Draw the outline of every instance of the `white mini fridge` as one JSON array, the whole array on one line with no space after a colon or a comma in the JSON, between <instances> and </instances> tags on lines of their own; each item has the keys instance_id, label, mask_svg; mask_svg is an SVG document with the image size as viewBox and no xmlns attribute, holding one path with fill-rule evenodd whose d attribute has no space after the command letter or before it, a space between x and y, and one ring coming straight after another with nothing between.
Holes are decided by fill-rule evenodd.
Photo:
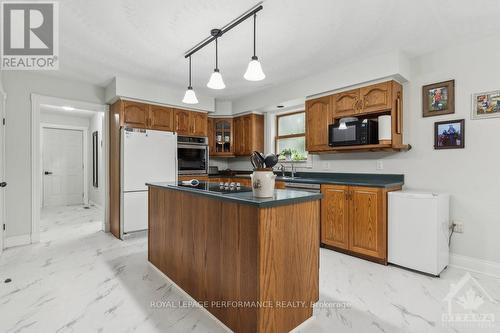
<instances>
[{"instance_id":1,"label":"white mini fridge","mask_svg":"<svg viewBox=\"0 0 500 333\"><path fill-rule=\"evenodd\" d=\"M147 230L148 226L148 193L147 182L177 182L177 138L176 133L151 130L123 128L121 132L121 190L120 239L130 233Z\"/></svg>"},{"instance_id":2,"label":"white mini fridge","mask_svg":"<svg viewBox=\"0 0 500 333\"><path fill-rule=\"evenodd\" d=\"M428 193L412 191L396 191L388 193L388 262L400 266L428 274L438 276L449 263L449 240L450 226L449 213L449 194Z\"/></svg>"}]
</instances>

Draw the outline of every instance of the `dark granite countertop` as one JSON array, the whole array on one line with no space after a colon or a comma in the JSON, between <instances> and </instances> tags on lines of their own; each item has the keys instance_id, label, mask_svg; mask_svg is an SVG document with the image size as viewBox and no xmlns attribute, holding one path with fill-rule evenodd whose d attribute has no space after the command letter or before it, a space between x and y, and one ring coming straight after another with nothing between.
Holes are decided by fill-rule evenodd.
<instances>
[{"instance_id":1,"label":"dark granite countertop","mask_svg":"<svg viewBox=\"0 0 500 333\"><path fill-rule=\"evenodd\" d=\"M297 172L295 178L287 177L282 177L279 172L277 174L276 181L282 181L292 183L319 184L324 184L347 185L358 186L377 187L388 188L400 186L404 185L404 175L396 174L388 174L338 173L303 172ZM222 177L249 178L251 171L236 171L235 176L219 175L210 175L210 177Z\"/></svg>"},{"instance_id":2,"label":"dark granite countertop","mask_svg":"<svg viewBox=\"0 0 500 333\"><path fill-rule=\"evenodd\" d=\"M283 205L288 205L307 201L318 200L322 198L322 193L313 193L304 191L288 190L282 190L278 189L274 191L274 196L271 198L257 198L253 196L252 192L245 192L224 194L216 192L212 192L181 186L176 183L162 182L154 182L145 184L148 186L158 187L171 190L174 190L187 192L205 196L218 200L229 201L256 206L262 208L273 207Z\"/></svg>"}]
</instances>

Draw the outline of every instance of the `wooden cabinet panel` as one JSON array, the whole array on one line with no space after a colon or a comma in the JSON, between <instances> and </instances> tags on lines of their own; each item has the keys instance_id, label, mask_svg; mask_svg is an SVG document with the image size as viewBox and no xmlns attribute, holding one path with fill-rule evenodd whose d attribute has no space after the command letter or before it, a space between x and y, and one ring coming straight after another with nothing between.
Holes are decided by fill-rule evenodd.
<instances>
[{"instance_id":1,"label":"wooden cabinet panel","mask_svg":"<svg viewBox=\"0 0 500 333\"><path fill-rule=\"evenodd\" d=\"M321 242L325 244L337 247L343 249L348 249L349 243L349 227L348 186L332 185L322 185L321 190L323 197L321 204Z\"/></svg>"},{"instance_id":2,"label":"wooden cabinet panel","mask_svg":"<svg viewBox=\"0 0 500 333\"><path fill-rule=\"evenodd\" d=\"M122 126L138 128L148 128L149 112L149 105L141 103L130 101L123 101L121 113L121 124Z\"/></svg>"},{"instance_id":3,"label":"wooden cabinet panel","mask_svg":"<svg viewBox=\"0 0 500 333\"><path fill-rule=\"evenodd\" d=\"M362 102L362 108L361 112L366 113L376 112L391 109L392 105L392 88L391 81L389 81L364 87L360 89L360 99Z\"/></svg>"},{"instance_id":4,"label":"wooden cabinet panel","mask_svg":"<svg viewBox=\"0 0 500 333\"><path fill-rule=\"evenodd\" d=\"M196 136L207 136L208 117L206 113L198 112L190 112L190 134Z\"/></svg>"},{"instance_id":5,"label":"wooden cabinet panel","mask_svg":"<svg viewBox=\"0 0 500 333\"><path fill-rule=\"evenodd\" d=\"M360 107L360 90L358 89L348 91L339 93L332 96L332 110L333 116L337 118L351 116L355 114L359 111Z\"/></svg>"},{"instance_id":6,"label":"wooden cabinet panel","mask_svg":"<svg viewBox=\"0 0 500 333\"><path fill-rule=\"evenodd\" d=\"M209 148L209 155L214 157L215 151L216 140L215 135L215 120L212 118L208 118L207 123L208 124L207 133Z\"/></svg>"},{"instance_id":7,"label":"wooden cabinet panel","mask_svg":"<svg viewBox=\"0 0 500 333\"><path fill-rule=\"evenodd\" d=\"M234 154L240 156L248 156L254 151L258 151L262 152L264 148L264 115L250 114L243 116L237 117L233 119L234 135Z\"/></svg>"},{"instance_id":8,"label":"wooden cabinet panel","mask_svg":"<svg viewBox=\"0 0 500 333\"><path fill-rule=\"evenodd\" d=\"M190 125L190 111L175 109L174 112L174 120L175 132L176 132L181 135L189 135L190 133L191 126Z\"/></svg>"},{"instance_id":9,"label":"wooden cabinet panel","mask_svg":"<svg viewBox=\"0 0 500 333\"><path fill-rule=\"evenodd\" d=\"M383 215L382 196L383 194L381 189L364 187L350 187L350 227L349 234L350 238L349 245L349 249L357 253L374 257L382 258L386 258L386 221Z\"/></svg>"},{"instance_id":10,"label":"wooden cabinet panel","mask_svg":"<svg viewBox=\"0 0 500 333\"><path fill-rule=\"evenodd\" d=\"M174 118L174 112L172 108L154 105L150 105L149 112L149 117L150 119L149 124L149 128L154 129L152 130L172 131L174 130L174 126L173 122Z\"/></svg>"},{"instance_id":11,"label":"wooden cabinet panel","mask_svg":"<svg viewBox=\"0 0 500 333\"><path fill-rule=\"evenodd\" d=\"M275 189L285 189L285 182L281 181L276 181L275 184Z\"/></svg>"},{"instance_id":12,"label":"wooden cabinet panel","mask_svg":"<svg viewBox=\"0 0 500 333\"><path fill-rule=\"evenodd\" d=\"M330 96L306 101L306 150L310 152L321 151L327 150L329 148L328 143L328 125L331 123Z\"/></svg>"}]
</instances>

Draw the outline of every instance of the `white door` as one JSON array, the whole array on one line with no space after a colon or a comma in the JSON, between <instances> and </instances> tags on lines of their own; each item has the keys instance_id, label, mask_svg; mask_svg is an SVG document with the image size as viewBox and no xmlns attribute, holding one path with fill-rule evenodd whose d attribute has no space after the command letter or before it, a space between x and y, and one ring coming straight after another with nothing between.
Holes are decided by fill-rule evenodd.
<instances>
[{"instance_id":1,"label":"white door","mask_svg":"<svg viewBox=\"0 0 500 333\"><path fill-rule=\"evenodd\" d=\"M42 137L43 195L43 207L49 206L70 205L82 204L84 199L84 172L83 149L83 131L57 128L43 128Z\"/></svg>"}]
</instances>

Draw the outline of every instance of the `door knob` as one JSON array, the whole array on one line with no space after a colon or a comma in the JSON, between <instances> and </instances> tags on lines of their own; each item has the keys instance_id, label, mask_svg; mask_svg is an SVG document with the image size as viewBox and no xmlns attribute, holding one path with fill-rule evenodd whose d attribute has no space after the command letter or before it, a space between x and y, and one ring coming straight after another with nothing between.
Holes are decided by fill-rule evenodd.
<instances>
[{"instance_id":1,"label":"door knob","mask_svg":"<svg viewBox=\"0 0 500 333\"><path fill-rule=\"evenodd\" d=\"M0 182L0 187L2 187L2 188L7 186L7 182Z\"/></svg>"},{"instance_id":2,"label":"door knob","mask_svg":"<svg viewBox=\"0 0 500 333\"><path fill-rule=\"evenodd\" d=\"M50 175L53 173L49 171L45 171L44 174L46 175Z\"/></svg>"}]
</instances>

